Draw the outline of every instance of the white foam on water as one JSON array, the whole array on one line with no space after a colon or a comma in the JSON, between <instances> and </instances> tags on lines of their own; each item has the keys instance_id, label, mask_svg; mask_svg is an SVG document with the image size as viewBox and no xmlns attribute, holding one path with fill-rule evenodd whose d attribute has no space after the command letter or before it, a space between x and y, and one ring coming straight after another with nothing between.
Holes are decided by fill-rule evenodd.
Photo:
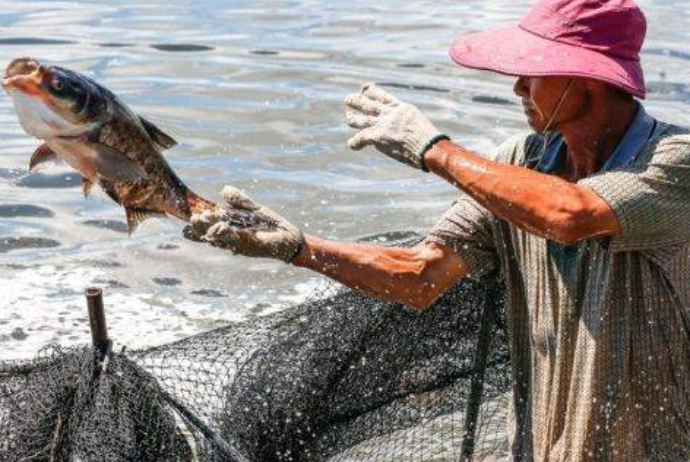
<instances>
[{"instance_id":1,"label":"white foam on water","mask_svg":"<svg viewBox=\"0 0 690 462\"><path fill-rule=\"evenodd\" d=\"M40 348L52 343L63 345L87 344L91 341L84 292L85 287L98 284L107 275L103 269L89 267L45 265L14 270L0 275L0 359L32 358ZM120 288L106 292L105 301L109 333L118 348L124 345L135 348L166 343L226 324L246 319L254 303L248 300L233 300L240 305L230 309L219 309L218 304L213 302L201 302L183 293L166 294L141 292L136 290ZM303 301L313 292L316 281L297 285L293 292L277 296L275 302L261 304L261 313L266 314Z\"/></svg>"}]
</instances>

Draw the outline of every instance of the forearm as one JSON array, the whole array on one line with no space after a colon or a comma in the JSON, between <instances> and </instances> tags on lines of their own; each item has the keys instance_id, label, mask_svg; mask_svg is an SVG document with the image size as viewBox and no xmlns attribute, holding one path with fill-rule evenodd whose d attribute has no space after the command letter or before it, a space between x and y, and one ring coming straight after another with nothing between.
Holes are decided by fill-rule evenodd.
<instances>
[{"instance_id":1,"label":"forearm","mask_svg":"<svg viewBox=\"0 0 690 462\"><path fill-rule=\"evenodd\" d=\"M311 269L338 281L349 287L366 292L382 300L402 303L418 309L424 309L444 291L449 284L465 274L461 264L440 258L441 249L425 246L409 248L383 247L365 244L336 242L308 236L301 252L293 262L295 266ZM444 260L443 265L431 264L440 260Z\"/></svg>"},{"instance_id":2,"label":"forearm","mask_svg":"<svg viewBox=\"0 0 690 462\"><path fill-rule=\"evenodd\" d=\"M425 163L427 168L463 190L497 216L531 233L560 242L572 243L584 238L593 237L612 233L612 228L616 226L605 219L605 205L595 193L588 189L554 176L541 173L523 167L499 163L484 158L448 141L440 141L425 155Z\"/></svg>"}]
</instances>

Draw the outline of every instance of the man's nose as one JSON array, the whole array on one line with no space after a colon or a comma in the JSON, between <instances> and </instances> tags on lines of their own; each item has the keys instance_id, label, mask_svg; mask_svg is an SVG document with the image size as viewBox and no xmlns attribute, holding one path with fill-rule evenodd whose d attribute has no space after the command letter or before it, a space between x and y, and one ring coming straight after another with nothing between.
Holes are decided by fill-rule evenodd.
<instances>
[{"instance_id":1,"label":"man's nose","mask_svg":"<svg viewBox=\"0 0 690 462\"><path fill-rule=\"evenodd\" d=\"M515 82L513 90L516 95L524 98L529 96L529 89L528 78L522 76L518 78L516 82Z\"/></svg>"}]
</instances>

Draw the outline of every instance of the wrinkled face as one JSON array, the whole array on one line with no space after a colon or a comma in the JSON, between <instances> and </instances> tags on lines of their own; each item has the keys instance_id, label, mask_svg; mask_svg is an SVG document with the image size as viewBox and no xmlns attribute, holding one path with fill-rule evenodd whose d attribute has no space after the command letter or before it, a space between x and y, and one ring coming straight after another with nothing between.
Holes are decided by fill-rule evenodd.
<instances>
[{"instance_id":1,"label":"wrinkled face","mask_svg":"<svg viewBox=\"0 0 690 462\"><path fill-rule=\"evenodd\" d=\"M549 129L557 130L562 124L570 122L577 118L582 111L584 102L582 84L581 79L575 79L573 87L568 90L572 77L548 76L550 77L519 77L515 84L514 93L522 98L523 109L529 125L535 132L541 132L546 128L549 121L553 120Z\"/></svg>"},{"instance_id":2,"label":"wrinkled face","mask_svg":"<svg viewBox=\"0 0 690 462\"><path fill-rule=\"evenodd\" d=\"M12 98L22 126L29 134L42 139L54 137L76 136L84 134L101 124L107 112L107 101L103 89L90 79L75 72L53 66L44 66L29 58L21 58L13 61L8 65L2 85Z\"/></svg>"}]
</instances>

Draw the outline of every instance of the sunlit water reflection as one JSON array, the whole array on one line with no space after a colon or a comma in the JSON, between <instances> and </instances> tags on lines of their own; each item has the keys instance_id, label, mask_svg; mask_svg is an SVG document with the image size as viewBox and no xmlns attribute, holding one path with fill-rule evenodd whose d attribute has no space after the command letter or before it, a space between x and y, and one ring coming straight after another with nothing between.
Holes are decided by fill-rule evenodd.
<instances>
[{"instance_id":1,"label":"sunlit water reflection","mask_svg":"<svg viewBox=\"0 0 690 462\"><path fill-rule=\"evenodd\" d=\"M484 151L525 128L521 108L512 94L512 79L458 68L447 59L447 46L454 35L515 22L530 2L499 0L380 2L334 1L133 1L30 1L0 1L0 65L26 54L90 74L181 142L165 155L184 180L196 191L213 199L223 184L233 183L316 235L347 240L402 230L424 232L455 197L454 189L436 178L419 173L369 151L350 152L345 144L349 132L344 122L342 99L366 81L377 81L403 99L419 105L437 125L471 148ZM37 142L22 133L8 98L0 95L0 341L3 358L30 354L47 341L74 342L88 339L81 291L91 283L105 286L113 336L122 343L138 345L170 340L220 323L265 313L301 299L317 281L314 275L265 260L249 260L181 240L181 223L172 219L147 221L131 238L124 232L123 211L101 193L85 201L76 175L59 166L29 176L26 168ZM655 116L687 125L690 106L687 1L639 2L647 10L650 26L644 60L650 92L648 107Z\"/></svg>"}]
</instances>

